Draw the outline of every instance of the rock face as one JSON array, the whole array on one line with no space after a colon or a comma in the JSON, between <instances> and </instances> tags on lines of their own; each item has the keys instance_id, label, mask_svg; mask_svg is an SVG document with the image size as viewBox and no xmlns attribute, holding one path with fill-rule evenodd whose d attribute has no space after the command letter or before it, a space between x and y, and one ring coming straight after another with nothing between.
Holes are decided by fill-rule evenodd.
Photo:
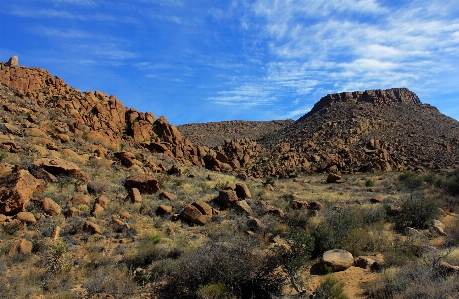
<instances>
[{"instance_id":1,"label":"rock face","mask_svg":"<svg viewBox=\"0 0 459 299\"><path fill-rule=\"evenodd\" d=\"M12 67L19 66L18 61L18 56L14 56L10 58L6 64L7 66Z\"/></svg>"},{"instance_id":2,"label":"rock face","mask_svg":"<svg viewBox=\"0 0 459 299\"><path fill-rule=\"evenodd\" d=\"M341 271L345 270L350 267L354 265L354 259L351 253L341 249L335 249L327 251L323 254L321 264L324 269L329 268L334 272Z\"/></svg>"},{"instance_id":3,"label":"rock face","mask_svg":"<svg viewBox=\"0 0 459 299\"><path fill-rule=\"evenodd\" d=\"M11 215L16 214L24 210L25 206L27 205L36 189L42 183L34 177L26 170L19 170L6 176L0 177L0 214L4 214Z\"/></svg>"}]
</instances>

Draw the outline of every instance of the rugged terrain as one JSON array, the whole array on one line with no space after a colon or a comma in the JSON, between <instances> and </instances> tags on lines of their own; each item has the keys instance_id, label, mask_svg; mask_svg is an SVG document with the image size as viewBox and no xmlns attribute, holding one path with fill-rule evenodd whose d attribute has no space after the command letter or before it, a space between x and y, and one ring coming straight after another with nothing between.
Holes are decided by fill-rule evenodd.
<instances>
[{"instance_id":1,"label":"rugged terrain","mask_svg":"<svg viewBox=\"0 0 459 299\"><path fill-rule=\"evenodd\" d=\"M198 137L203 127L214 136L224 127L225 139L221 145L195 144L162 116L158 118L151 112L143 113L127 107L115 97L99 92L80 92L43 69L23 67L14 59L0 65L0 280L0 298L309 298L454 298L459 291L459 186L457 122L440 114L435 108L422 104L414 94L405 89L348 93L326 96L306 115L295 122L226 122L222 124L190 125L191 133ZM258 128L257 132L248 137L251 128Z\"/></svg>"}]
</instances>

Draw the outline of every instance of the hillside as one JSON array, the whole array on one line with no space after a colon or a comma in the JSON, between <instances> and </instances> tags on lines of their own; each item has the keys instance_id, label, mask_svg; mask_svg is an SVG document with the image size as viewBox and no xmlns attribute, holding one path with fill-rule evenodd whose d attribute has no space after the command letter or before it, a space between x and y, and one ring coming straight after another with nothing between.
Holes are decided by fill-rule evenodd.
<instances>
[{"instance_id":1,"label":"hillside","mask_svg":"<svg viewBox=\"0 0 459 299\"><path fill-rule=\"evenodd\" d=\"M216 147L225 143L225 140L242 139L246 138L254 140L260 139L265 135L279 130L295 122L292 120L275 120L271 121L228 121L218 122L200 123L188 124L177 126L178 130L194 144L199 145L203 145L211 148Z\"/></svg>"},{"instance_id":2,"label":"hillside","mask_svg":"<svg viewBox=\"0 0 459 299\"><path fill-rule=\"evenodd\" d=\"M230 122L188 126L198 135L205 128L213 139L226 137L219 146L194 144L164 117L126 107L117 98L98 91L80 92L43 69L20 67L14 57L8 63L0 63L0 272L0 298L56 299L61 298L107 299L144 298L227 299L328 298L331 292L338 298L454 298L459 291L459 217L458 122L444 116L431 106L423 105L413 93L405 89L348 93L326 96L306 115L297 121L249 122ZM411 169L417 171L397 173L394 169ZM251 136L249 128L258 128ZM441 168L457 168L451 172Z\"/></svg>"}]
</instances>

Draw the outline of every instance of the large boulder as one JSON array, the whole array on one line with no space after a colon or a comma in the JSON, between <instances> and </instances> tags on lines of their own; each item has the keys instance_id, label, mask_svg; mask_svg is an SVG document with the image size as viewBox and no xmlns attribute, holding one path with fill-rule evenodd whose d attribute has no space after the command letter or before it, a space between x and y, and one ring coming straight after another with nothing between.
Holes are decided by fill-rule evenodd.
<instances>
[{"instance_id":1,"label":"large boulder","mask_svg":"<svg viewBox=\"0 0 459 299\"><path fill-rule=\"evenodd\" d=\"M60 215L62 211L60 206L50 198L45 198L41 200L41 204L43 209L48 215L55 216Z\"/></svg>"},{"instance_id":2,"label":"large boulder","mask_svg":"<svg viewBox=\"0 0 459 299\"><path fill-rule=\"evenodd\" d=\"M333 272L345 270L354 265L354 259L353 255L349 252L345 250L339 249L334 249L325 252L322 257L321 264L323 270L331 269Z\"/></svg>"},{"instance_id":3,"label":"large boulder","mask_svg":"<svg viewBox=\"0 0 459 299\"><path fill-rule=\"evenodd\" d=\"M33 163L34 165L42 168L48 172L56 176L61 175L67 176L82 180L86 182L90 181L89 177L84 174L79 167L79 166L72 162L63 159L57 158L51 158L53 159L45 158L37 160Z\"/></svg>"},{"instance_id":4,"label":"large boulder","mask_svg":"<svg viewBox=\"0 0 459 299\"><path fill-rule=\"evenodd\" d=\"M251 193L248 187L245 183L239 183L237 184L236 185L236 190L237 196L241 199L252 198Z\"/></svg>"},{"instance_id":5,"label":"large boulder","mask_svg":"<svg viewBox=\"0 0 459 299\"><path fill-rule=\"evenodd\" d=\"M33 194L43 181L35 178L26 170L18 170L0 178L0 214L7 214L11 215L16 214L24 210L24 209L30 200Z\"/></svg>"},{"instance_id":6,"label":"large boulder","mask_svg":"<svg viewBox=\"0 0 459 299\"><path fill-rule=\"evenodd\" d=\"M148 174L136 174L138 175L133 175L126 178L125 183L126 184L124 184L126 188L137 188L140 192L142 194L151 194L155 193L160 190L159 184L158 181L154 175Z\"/></svg>"},{"instance_id":7,"label":"large boulder","mask_svg":"<svg viewBox=\"0 0 459 299\"><path fill-rule=\"evenodd\" d=\"M222 208L228 208L238 201L238 198L236 192L232 190L221 190L219 191L218 202Z\"/></svg>"},{"instance_id":8,"label":"large boulder","mask_svg":"<svg viewBox=\"0 0 459 299\"><path fill-rule=\"evenodd\" d=\"M180 213L180 217L185 220L201 225L205 224L211 219L212 215L212 214L208 215L203 213L200 209L199 205L194 205L197 203L195 203L191 205L187 205L184 210Z\"/></svg>"}]
</instances>

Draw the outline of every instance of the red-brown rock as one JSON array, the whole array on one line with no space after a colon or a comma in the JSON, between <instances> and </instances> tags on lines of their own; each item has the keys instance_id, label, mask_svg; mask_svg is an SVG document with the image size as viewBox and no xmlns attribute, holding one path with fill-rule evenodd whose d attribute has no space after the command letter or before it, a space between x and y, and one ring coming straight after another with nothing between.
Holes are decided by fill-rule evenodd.
<instances>
[{"instance_id":1,"label":"red-brown rock","mask_svg":"<svg viewBox=\"0 0 459 299\"><path fill-rule=\"evenodd\" d=\"M140 192L142 194L151 194L155 193L160 190L159 186L158 181L155 176L154 176L150 174L139 174L137 175L133 175L126 178L125 184L124 184L126 188L137 188Z\"/></svg>"},{"instance_id":2,"label":"red-brown rock","mask_svg":"<svg viewBox=\"0 0 459 299\"><path fill-rule=\"evenodd\" d=\"M35 178L26 170L18 170L0 178L0 214L15 214L24 210L25 206L27 205L33 194L42 181Z\"/></svg>"}]
</instances>

